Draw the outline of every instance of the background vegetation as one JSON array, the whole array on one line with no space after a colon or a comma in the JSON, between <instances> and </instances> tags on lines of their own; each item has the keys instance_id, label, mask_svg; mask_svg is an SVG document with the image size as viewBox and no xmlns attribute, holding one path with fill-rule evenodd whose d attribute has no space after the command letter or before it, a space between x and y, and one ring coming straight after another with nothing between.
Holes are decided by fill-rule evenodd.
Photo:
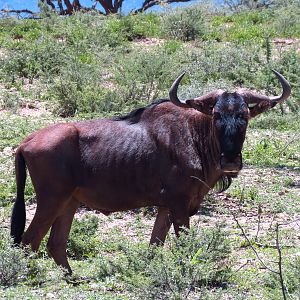
<instances>
[{"instance_id":1,"label":"background vegetation","mask_svg":"<svg viewBox=\"0 0 300 300\"><path fill-rule=\"evenodd\" d=\"M290 299L299 299L299 221L300 213L300 141L299 137L300 81L300 4L298 0L277 1L262 7L242 5L233 6L230 0L226 8L217 10L207 3L156 14L151 13L122 16L103 16L92 13L76 13L70 17L63 17L45 10L41 19L20 19L7 17L0 19L0 285L0 298L12 299L20 294L29 299L49 298L58 299L277 299L283 298L281 277L276 273L282 266L285 295ZM240 86L254 89L269 95L280 93L280 87L271 72L271 68L278 70L291 82L293 93L289 100L281 106L251 121L243 153L246 168L225 194L209 194L198 216L193 218L194 227L176 240L170 233L166 247L158 249L147 246L154 215L150 210L114 214L108 218L82 208L74 223L67 250L76 275L67 279L48 257L44 245L38 254L27 256L22 249L11 248L8 235L9 217L15 194L13 162L14 152L21 140L34 130L55 122L104 117L121 114L148 103L155 99L167 97L169 88L174 79L184 70L187 75L180 89L181 97L194 97L215 88L234 90ZM29 181L26 188L26 204L30 220L35 208L34 189ZM279 264L279 248L282 252L283 261ZM245 230L245 237L238 224Z\"/></svg>"}]
</instances>

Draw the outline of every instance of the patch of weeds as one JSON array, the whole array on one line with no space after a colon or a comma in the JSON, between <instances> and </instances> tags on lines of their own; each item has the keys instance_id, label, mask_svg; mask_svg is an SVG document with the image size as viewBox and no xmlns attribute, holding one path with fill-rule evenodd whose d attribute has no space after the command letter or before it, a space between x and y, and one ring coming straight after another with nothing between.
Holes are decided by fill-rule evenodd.
<instances>
[{"instance_id":1,"label":"patch of weeds","mask_svg":"<svg viewBox=\"0 0 300 300\"><path fill-rule=\"evenodd\" d=\"M299 133L293 132L280 136L280 133L275 133L275 131L271 131L265 132L261 131L256 133L252 132L248 132L248 137L246 140L245 146L243 152L243 156L246 163L255 165L264 166L299 166L300 145L299 138Z\"/></svg>"},{"instance_id":2,"label":"patch of weeds","mask_svg":"<svg viewBox=\"0 0 300 300\"><path fill-rule=\"evenodd\" d=\"M250 87L254 85L257 89L261 87L261 80L264 75L264 71L262 67L261 49L257 45L251 44L244 45L228 44L222 44L214 42L206 42L199 49L195 48L191 51L190 57L186 67L193 79L205 83L209 81L215 82L221 80L232 83L230 84L235 87L237 86Z\"/></svg>"},{"instance_id":3,"label":"patch of weeds","mask_svg":"<svg viewBox=\"0 0 300 300\"><path fill-rule=\"evenodd\" d=\"M230 278L231 274L231 269L229 259L230 250L229 241L221 226L211 229L207 229L199 231L194 228L185 232L187 233L182 233L178 239L172 238L169 249L160 249L151 262L145 272L148 278L148 284L142 289L149 299L185 299L194 290L201 287L225 286Z\"/></svg>"},{"instance_id":4,"label":"patch of weeds","mask_svg":"<svg viewBox=\"0 0 300 300\"><path fill-rule=\"evenodd\" d=\"M17 247L12 247L12 241L8 237L8 232L0 228L0 285L6 287L15 285L24 280L27 273L27 263L25 258L25 254L23 250Z\"/></svg>"},{"instance_id":5,"label":"patch of weeds","mask_svg":"<svg viewBox=\"0 0 300 300\"><path fill-rule=\"evenodd\" d=\"M4 92L4 93L0 99L1 100L0 105L1 108L11 111L12 113L16 113L20 106L22 102L18 95L14 93Z\"/></svg>"},{"instance_id":6,"label":"patch of weeds","mask_svg":"<svg viewBox=\"0 0 300 300\"><path fill-rule=\"evenodd\" d=\"M65 49L64 46L59 43L51 41L46 39L42 41L31 44L30 47L31 48L12 51L5 59L2 59L2 64L1 68L7 80L5 81L13 83L17 80L18 77L23 77L28 78L30 83L32 83L34 79L43 76L48 77L58 73L59 70L63 64L65 55L64 53Z\"/></svg>"},{"instance_id":7,"label":"patch of weeds","mask_svg":"<svg viewBox=\"0 0 300 300\"><path fill-rule=\"evenodd\" d=\"M8 230L0 228L0 286L5 288L10 287L10 289L2 289L1 297L10 298L9 295L15 295L15 293L19 293L19 289L24 290L24 286L36 287L41 288L42 285L49 284L47 285L56 284L62 281L63 273L56 265L54 270L51 269L47 260L43 259L37 259L37 255L28 249L24 249L20 247L16 247L12 246L12 240L10 239Z\"/></svg>"},{"instance_id":8,"label":"patch of weeds","mask_svg":"<svg viewBox=\"0 0 300 300\"><path fill-rule=\"evenodd\" d=\"M203 36L205 32L206 28L204 21L204 12L203 8L199 5L195 5L190 7L177 9L161 15L162 31L164 37L168 38L181 40L186 41L194 40Z\"/></svg>"},{"instance_id":9,"label":"patch of weeds","mask_svg":"<svg viewBox=\"0 0 300 300\"><path fill-rule=\"evenodd\" d=\"M183 45L183 43L177 40L168 40L170 41L166 41L163 45L164 50L169 54L174 53L177 51L182 49Z\"/></svg>"},{"instance_id":10,"label":"patch of weeds","mask_svg":"<svg viewBox=\"0 0 300 300\"><path fill-rule=\"evenodd\" d=\"M261 197L259 193L259 189L255 186L245 186L235 185L235 186L231 188L229 192L232 197L239 199L240 204L242 205L247 203L251 205L256 204L261 202Z\"/></svg>"},{"instance_id":11,"label":"patch of weeds","mask_svg":"<svg viewBox=\"0 0 300 300\"><path fill-rule=\"evenodd\" d=\"M283 257L283 262L282 266L284 283L286 291L291 299L298 299L300 292L300 258L299 253L291 254L286 253ZM281 290L281 286L279 280L279 275L269 272L268 272L263 275L264 285L267 290L269 297L273 299L278 299L282 297Z\"/></svg>"},{"instance_id":12,"label":"patch of weeds","mask_svg":"<svg viewBox=\"0 0 300 300\"><path fill-rule=\"evenodd\" d=\"M274 16L274 24L273 24L276 34L282 37L286 37L289 38L293 37L297 38L299 37L300 27L300 19L299 21L300 8L299 1L297 6L297 4L290 3L290 5L287 5L276 10L275 9ZM287 3L289 2L288 0Z\"/></svg>"},{"instance_id":13,"label":"patch of weeds","mask_svg":"<svg viewBox=\"0 0 300 300\"><path fill-rule=\"evenodd\" d=\"M102 281L111 280L119 285L124 285L128 288L149 299L185 299L192 291L198 291L202 288L209 288L218 286L224 287L230 279L231 273L231 266L230 257L231 249L229 240L222 226L217 226L216 228L210 229L201 229L194 227L189 230L183 230L179 238L172 236L165 247L150 247L145 244L136 244L123 239L119 241L119 247L108 255L102 255L97 258L93 264L99 266L97 269L97 278Z\"/></svg>"},{"instance_id":14,"label":"patch of weeds","mask_svg":"<svg viewBox=\"0 0 300 300\"><path fill-rule=\"evenodd\" d=\"M126 16L121 17L115 16L109 18L107 25L110 29L112 33L119 34L124 38L130 41L141 38L149 37L158 36L159 32L159 28L160 22L159 16L151 13L147 14L141 14L132 15L130 14Z\"/></svg>"},{"instance_id":15,"label":"patch of weeds","mask_svg":"<svg viewBox=\"0 0 300 300\"><path fill-rule=\"evenodd\" d=\"M131 108L138 105L143 105L148 102L158 98L164 91L163 95L167 95L167 91L175 78L178 74L178 70L182 67L180 65L182 61L186 59L184 52L179 50L174 53L171 53L162 46L145 52L133 52L128 55L123 55L116 66L114 79L118 85L117 89L120 96L119 101L127 108Z\"/></svg>"},{"instance_id":16,"label":"patch of weeds","mask_svg":"<svg viewBox=\"0 0 300 300\"><path fill-rule=\"evenodd\" d=\"M293 187L295 184L294 179L290 177L285 177L283 182L283 186L286 187Z\"/></svg>"},{"instance_id":17,"label":"patch of weeds","mask_svg":"<svg viewBox=\"0 0 300 300\"><path fill-rule=\"evenodd\" d=\"M252 120L249 124L249 128L258 129L266 129L280 131L288 131L292 130L295 131L300 130L300 122L299 124L300 115L296 113L291 113L281 114L277 111L272 110L274 111L267 112L260 115Z\"/></svg>"},{"instance_id":18,"label":"patch of weeds","mask_svg":"<svg viewBox=\"0 0 300 300\"><path fill-rule=\"evenodd\" d=\"M235 41L239 43L243 43L249 40L254 39L263 39L267 33L270 37L274 33L267 24L272 16L269 10L246 10L242 12L224 15L215 15L212 17L211 28L206 37L208 39L215 39L219 41Z\"/></svg>"},{"instance_id":19,"label":"patch of weeds","mask_svg":"<svg viewBox=\"0 0 300 300\"><path fill-rule=\"evenodd\" d=\"M71 230L67 246L67 252L70 257L77 259L82 259L90 257L95 256L97 247L98 247L99 241L96 234L98 226L98 218L95 216L89 216L82 219L83 220L74 219Z\"/></svg>"}]
</instances>

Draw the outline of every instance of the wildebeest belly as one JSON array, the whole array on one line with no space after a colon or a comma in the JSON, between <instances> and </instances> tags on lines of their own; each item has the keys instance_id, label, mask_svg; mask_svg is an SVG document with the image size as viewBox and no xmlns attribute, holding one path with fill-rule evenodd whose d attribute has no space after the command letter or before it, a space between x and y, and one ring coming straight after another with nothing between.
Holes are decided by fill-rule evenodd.
<instances>
[{"instance_id":1,"label":"wildebeest belly","mask_svg":"<svg viewBox=\"0 0 300 300\"><path fill-rule=\"evenodd\" d=\"M77 188L73 195L76 199L90 207L104 212L105 213L128 210L148 206L160 206L163 202L163 196L160 189L156 186L150 188L150 184L148 187L144 185L143 187L137 185L133 183L126 185L126 183L117 185L110 185L105 179L96 186L81 187Z\"/></svg>"}]
</instances>

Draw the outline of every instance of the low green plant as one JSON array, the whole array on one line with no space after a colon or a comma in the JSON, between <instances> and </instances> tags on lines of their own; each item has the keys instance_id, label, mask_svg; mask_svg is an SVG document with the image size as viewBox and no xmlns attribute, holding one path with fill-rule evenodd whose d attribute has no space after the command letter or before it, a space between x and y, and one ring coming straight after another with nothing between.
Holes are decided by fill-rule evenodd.
<instances>
[{"instance_id":1,"label":"low green plant","mask_svg":"<svg viewBox=\"0 0 300 300\"><path fill-rule=\"evenodd\" d=\"M289 299L298 299L300 292L300 274L299 270L300 264L300 258L299 253L290 253L290 254L285 251L283 255L283 260L281 265L282 269L282 273L285 291L285 292L289 297ZM281 293L282 285L281 287L278 274L270 272L266 272L263 277L263 282L268 292L268 296L273 299L278 299L282 297Z\"/></svg>"},{"instance_id":2,"label":"low green plant","mask_svg":"<svg viewBox=\"0 0 300 300\"><path fill-rule=\"evenodd\" d=\"M299 165L299 152L300 148L299 139L299 134L296 132L292 132L284 137L271 135L272 134L269 132L257 136L249 143L247 138L244 146L243 155L246 163L261 166L276 166L280 167L285 166L295 166Z\"/></svg>"},{"instance_id":3,"label":"low green plant","mask_svg":"<svg viewBox=\"0 0 300 300\"><path fill-rule=\"evenodd\" d=\"M283 114L277 109L278 110L274 109L267 112L266 112L253 119L249 123L249 128L254 129L261 129L281 131L281 132L288 131L295 131L295 132L300 130L300 126L299 119L300 117L299 113L287 113Z\"/></svg>"},{"instance_id":4,"label":"low green plant","mask_svg":"<svg viewBox=\"0 0 300 300\"><path fill-rule=\"evenodd\" d=\"M155 49L144 52L132 52L128 55L121 56L115 67L115 74L114 78L118 86L120 97L119 101L126 103L130 107L141 105L158 98L161 95L167 95L167 91L176 75L177 77L181 61L185 59L184 55L184 51L178 50L174 52L170 52L164 45Z\"/></svg>"},{"instance_id":5,"label":"low green plant","mask_svg":"<svg viewBox=\"0 0 300 300\"><path fill-rule=\"evenodd\" d=\"M74 219L71 230L67 246L67 252L69 256L75 259L82 259L90 257L95 256L97 252L96 250L98 246L99 241L96 234L98 226L98 218L95 216L86 216L82 220Z\"/></svg>"},{"instance_id":6,"label":"low green plant","mask_svg":"<svg viewBox=\"0 0 300 300\"><path fill-rule=\"evenodd\" d=\"M186 8L182 8L170 11L166 13L161 15L162 33L164 37L186 41L195 40L196 38L200 38L204 35L206 28L204 20L204 11L201 5L195 5Z\"/></svg>"},{"instance_id":7,"label":"low green plant","mask_svg":"<svg viewBox=\"0 0 300 300\"><path fill-rule=\"evenodd\" d=\"M226 234L220 225L215 228L202 230L194 228L181 233L179 238L172 238L170 248L166 250L160 250L151 261L145 271L145 273L148 278L147 284L143 288L145 293L149 299L186 299L191 292L196 288L204 287L221 286L226 285L230 278L231 272L229 257L231 250Z\"/></svg>"},{"instance_id":8,"label":"low green plant","mask_svg":"<svg viewBox=\"0 0 300 300\"><path fill-rule=\"evenodd\" d=\"M56 42L49 40L44 40L42 41L37 41L32 44L30 48L26 49L18 49L10 52L8 56L3 59L2 60L1 68L3 72L7 82L11 82L13 83L19 78L28 78L32 84L33 79L43 76L47 78L51 75L58 74L59 70L63 64L65 56L64 52L65 52L64 46Z\"/></svg>"},{"instance_id":9,"label":"low green plant","mask_svg":"<svg viewBox=\"0 0 300 300\"><path fill-rule=\"evenodd\" d=\"M15 93L11 93L5 92L4 93L2 97L1 96L2 100L0 103L0 108L8 110L14 113L19 109L20 105L22 102L20 99L19 95Z\"/></svg>"},{"instance_id":10,"label":"low green plant","mask_svg":"<svg viewBox=\"0 0 300 300\"><path fill-rule=\"evenodd\" d=\"M15 285L24 280L24 278L27 273L27 263L25 258L25 254L23 250L17 247L12 247L11 241L8 237L8 232L0 228L0 285L5 287Z\"/></svg>"},{"instance_id":11,"label":"low green plant","mask_svg":"<svg viewBox=\"0 0 300 300\"><path fill-rule=\"evenodd\" d=\"M158 36L159 32L159 28L160 22L159 16L152 13L146 14L140 13L132 16L131 14L122 17L114 16L110 16L107 24L107 28L113 33L117 34L130 41L141 38Z\"/></svg>"}]
</instances>

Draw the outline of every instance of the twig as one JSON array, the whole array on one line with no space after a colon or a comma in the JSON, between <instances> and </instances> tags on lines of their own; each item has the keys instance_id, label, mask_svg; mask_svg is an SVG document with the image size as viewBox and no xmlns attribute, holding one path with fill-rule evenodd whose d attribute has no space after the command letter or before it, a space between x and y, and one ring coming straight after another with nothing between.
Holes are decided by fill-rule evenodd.
<instances>
[{"instance_id":1,"label":"twig","mask_svg":"<svg viewBox=\"0 0 300 300\"><path fill-rule=\"evenodd\" d=\"M263 266L263 267L271 272L276 274L279 275L279 272L274 270L267 266L264 262L260 257L258 253L254 247L253 246L251 242L245 232L242 226L241 226L234 213L232 213L234 219L237 225L242 232L242 233L244 237L247 241L252 250L256 256L257 258Z\"/></svg>"},{"instance_id":2,"label":"twig","mask_svg":"<svg viewBox=\"0 0 300 300\"><path fill-rule=\"evenodd\" d=\"M276 227L276 243L278 254L278 264L279 272L280 282L283 298L285 300L286 300L286 288L284 282L283 276L282 259L282 254L281 247L279 241L279 226L280 226L277 222Z\"/></svg>"},{"instance_id":3,"label":"twig","mask_svg":"<svg viewBox=\"0 0 300 300\"><path fill-rule=\"evenodd\" d=\"M277 249L277 245L273 245L258 243L260 242L255 242L254 244L259 247L262 248L268 248ZM292 245L284 245L280 247L284 248L293 248L296 246Z\"/></svg>"},{"instance_id":4,"label":"twig","mask_svg":"<svg viewBox=\"0 0 300 300\"><path fill-rule=\"evenodd\" d=\"M299 222L300 220L300 218L297 218L297 219L284 223L280 223L276 225L281 226L287 226L291 224L296 223L297 223L297 225L299 224L296 222Z\"/></svg>"},{"instance_id":5,"label":"twig","mask_svg":"<svg viewBox=\"0 0 300 300\"><path fill-rule=\"evenodd\" d=\"M260 232L261 217L262 211L261 204L259 204L258 207L258 221L257 230L255 238L256 243L258 240L259 230Z\"/></svg>"},{"instance_id":6,"label":"twig","mask_svg":"<svg viewBox=\"0 0 300 300\"><path fill-rule=\"evenodd\" d=\"M234 273L239 271L247 265L248 265L248 264L250 261L248 258L247 261L241 266L236 270L235 269ZM231 277L234 275L229 276Z\"/></svg>"}]
</instances>

